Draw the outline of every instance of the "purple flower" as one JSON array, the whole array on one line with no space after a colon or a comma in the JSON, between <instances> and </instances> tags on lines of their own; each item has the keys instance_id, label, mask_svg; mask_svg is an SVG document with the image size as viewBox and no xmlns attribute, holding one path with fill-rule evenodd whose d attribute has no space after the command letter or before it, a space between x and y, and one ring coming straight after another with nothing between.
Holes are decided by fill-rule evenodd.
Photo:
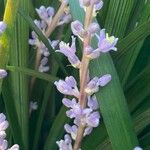
<instances>
[{"instance_id":1,"label":"purple flower","mask_svg":"<svg viewBox=\"0 0 150 150\"><path fill-rule=\"evenodd\" d=\"M6 150L8 146L8 144L7 140L6 140L2 138L0 138L0 150Z\"/></svg>"},{"instance_id":2,"label":"purple flower","mask_svg":"<svg viewBox=\"0 0 150 150\"><path fill-rule=\"evenodd\" d=\"M73 150L72 145L71 146L72 141L69 135L67 133L64 137L64 140L61 140L56 142L59 147L59 150Z\"/></svg>"},{"instance_id":3,"label":"purple flower","mask_svg":"<svg viewBox=\"0 0 150 150\"><path fill-rule=\"evenodd\" d=\"M0 22L0 35L5 31L7 26L5 22L1 21Z\"/></svg>"},{"instance_id":4,"label":"purple flower","mask_svg":"<svg viewBox=\"0 0 150 150\"><path fill-rule=\"evenodd\" d=\"M63 103L66 107L71 108L70 110L66 111L67 116L70 118L74 118L81 115L82 110L80 106L79 101L78 103L74 97L72 100L66 99L68 98L63 98L62 103L63 101Z\"/></svg>"},{"instance_id":5,"label":"purple flower","mask_svg":"<svg viewBox=\"0 0 150 150\"><path fill-rule=\"evenodd\" d=\"M91 60L94 59L98 58L100 56L100 52L99 49L94 50L91 46L87 46L85 49L85 53L87 58Z\"/></svg>"},{"instance_id":6,"label":"purple flower","mask_svg":"<svg viewBox=\"0 0 150 150\"><path fill-rule=\"evenodd\" d=\"M101 9L103 6L103 1L101 0L79 0L80 5L83 9L84 7L85 12L86 11L85 7L89 7L90 5L94 5L93 17L94 16L96 16L96 11Z\"/></svg>"},{"instance_id":7,"label":"purple flower","mask_svg":"<svg viewBox=\"0 0 150 150\"><path fill-rule=\"evenodd\" d=\"M110 51L111 50L117 51L117 48L115 47L117 43L118 39L119 38L115 38L114 36L109 37L107 33L105 33L105 29L103 29L100 31L100 35L98 36L97 34L98 42L98 47L99 51L105 53Z\"/></svg>"},{"instance_id":8,"label":"purple flower","mask_svg":"<svg viewBox=\"0 0 150 150\"><path fill-rule=\"evenodd\" d=\"M76 125L70 126L69 124L65 124L65 126L64 127L67 133L71 134L72 139L76 140L74 139L76 139L78 127Z\"/></svg>"},{"instance_id":9,"label":"purple flower","mask_svg":"<svg viewBox=\"0 0 150 150\"><path fill-rule=\"evenodd\" d=\"M0 79L4 78L8 75L7 74L6 70L2 69L0 69Z\"/></svg>"},{"instance_id":10,"label":"purple flower","mask_svg":"<svg viewBox=\"0 0 150 150\"><path fill-rule=\"evenodd\" d=\"M97 127L99 124L100 115L98 111L91 113L90 115L86 116L86 122L87 126L92 127Z\"/></svg>"},{"instance_id":11,"label":"purple flower","mask_svg":"<svg viewBox=\"0 0 150 150\"><path fill-rule=\"evenodd\" d=\"M64 13L61 17L58 23L58 26L69 23L72 19L72 17L69 11L67 12L68 11L64 12Z\"/></svg>"},{"instance_id":12,"label":"purple flower","mask_svg":"<svg viewBox=\"0 0 150 150\"><path fill-rule=\"evenodd\" d=\"M94 35L94 34L100 30L99 24L95 22L94 22L92 23L91 23L87 30L88 34Z\"/></svg>"},{"instance_id":13,"label":"purple flower","mask_svg":"<svg viewBox=\"0 0 150 150\"><path fill-rule=\"evenodd\" d=\"M40 18L44 21L49 25L51 22L54 15L55 11L53 7L48 7L46 8L45 6L41 6L38 10L37 8L36 10Z\"/></svg>"},{"instance_id":14,"label":"purple flower","mask_svg":"<svg viewBox=\"0 0 150 150\"><path fill-rule=\"evenodd\" d=\"M48 58L47 57L43 57L40 63L39 70L39 72L45 72L49 71L49 66L46 66L46 65L48 62Z\"/></svg>"},{"instance_id":15,"label":"purple flower","mask_svg":"<svg viewBox=\"0 0 150 150\"><path fill-rule=\"evenodd\" d=\"M6 116L2 113L0 113L0 131L3 131L7 129L8 125L9 125L7 119L6 121Z\"/></svg>"},{"instance_id":16,"label":"purple flower","mask_svg":"<svg viewBox=\"0 0 150 150\"><path fill-rule=\"evenodd\" d=\"M34 22L39 29L44 33L46 31L47 25L42 19L42 21L38 20L34 20Z\"/></svg>"},{"instance_id":17,"label":"purple flower","mask_svg":"<svg viewBox=\"0 0 150 150\"><path fill-rule=\"evenodd\" d=\"M91 128L96 127L100 124L99 123L100 115L98 111L94 112L91 110L93 109L87 108L83 109L82 108L81 114L76 116L74 120L74 124L78 125L76 126L82 125L86 127L93 127Z\"/></svg>"},{"instance_id":18,"label":"purple flower","mask_svg":"<svg viewBox=\"0 0 150 150\"><path fill-rule=\"evenodd\" d=\"M10 148L8 148L8 141L2 138L0 138L0 150L19 150L19 145L17 144L14 145Z\"/></svg>"},{"instance_id":19,"label":"purple flower","mask_svg":"<svg viewBox=\"0 0 150 150\"><path fill-rule=\"evenodd\" d=\"M88 107L92 109L93 110L97 110L99 107L99 103L98 105L97 99L95 95L91 96L88 96L88 104L87 102Z\"/></svg>"},{"instance_id":20,"label":"purple flower","mask_svg":"<svg viewBox=\"0 0 150 150\"><path fill-rule=\"evenodd\" d=\"M30 101L29 110L30 115L32 112L33 111L38 109L38 105L36 101L34 102L35 101Z\"/></svg>"},{"instance_id":21,"label":"purple flower","mask_svg":"<svg viewBox=\"0 0 150 150\"><path fill-rule=\"evenodd\" d=\"M108 84L111 80L111 75L109 74L105 74L107 75L103 75L102 77L99 77L101 78L95 77L88 83L86 88L85 91L87 94L92 95L94 93L98 92L99 90L99 86L103 87L104 86Z\"/></svg>"},{"instance_id":22,"label":"purple flower","mask_svg":"<svg viewBox=\"0 0 150 150\"><path fill-rule=\"evenodd\" d=\"M144 150L140 147L136 147L132 150Z\"/></svg>"},{"instance_id":23,"label":"purple flower","mask_svg":"<svg viewBox=\"0 0 150 150\"><path fill-rule=\"evenodd\" d=\"M62 94L74 96L78 98L79 96L79 91L78 90L76 81L73 76L68 76L70 77L66 77L64 82L64 80L55 81L54 83L56 86L59 92L60 91Z\"/></svg>"},{"instance_id":24,"label":"purple flower","mask_svg":"<svg viewBox=\"0 0 150 150\"><path fill-rule=\"evenodd\" d=\"M69 62L71 63L73 67L78 68L80 67L80 61L78 57L77 57L75 53L76 53L76 49L75 42L76 39L72 36L72 44L70 47L69 44L64 43L63 41L59 43L59 50L56 50L56 52L59 52L63 54L67 57Z\"/></svg>"},{"instance_id":25,"label":"purple flower","mask_svg":"<svg viewBox=\"0 0 150 150\"><path fill-rule=\"evenodd\" d=\"M15 144L10 148L6 150L19 150L19 145L18 144Z\"/></svg>"},{"instance_id":26,"label":"purple flower","mask_svg":"<svg viewBox=\"0 0 150 150\"><path fill-rule=\"evenodd\" d=\"M71 23L71 27L73 34L77 36L82 39L84 37L88 34L87 33L84 29L83 24L79 21L77 20Z\"/></svg>"}]
</instances>

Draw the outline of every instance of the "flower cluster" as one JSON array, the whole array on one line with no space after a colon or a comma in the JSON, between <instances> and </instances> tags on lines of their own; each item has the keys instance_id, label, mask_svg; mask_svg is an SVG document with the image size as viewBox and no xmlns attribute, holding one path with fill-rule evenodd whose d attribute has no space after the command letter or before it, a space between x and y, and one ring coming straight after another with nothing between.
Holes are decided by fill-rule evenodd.
<instances>
[{"instance_id":1,"label":"flower cluster","mask_svg":"<svg viewBox=\"0 0 150 150\"><path fill-rule=\"evenodd\" d=\"M8 148L8 141L5 139L6 135L5 129L6 130L8 128L9 124L7 120L6 121L6 116L2 113L0 113L0 150L19 150L19 145L16 144L14 145L10 148Z\"/></svg>"},{"instance_id":2,"label":"flower cluster","mask_svg":"<svg viewBox=\"0 0 150 150\"><path fill-rule=\"evenodd\" d=\"M1 21L0 22L0 35L4 32L7 26L5 22Z\"/></svg>"},{"instance_id":3,"label":"flower cluster","mask_svg":"<svg viewBox=\"0 0 150 150\"><path fill-rule=\"evenodd\" d=\"M89 64L90 60L98 58L102 54L108 52L112 50L115 51L117 50L116 46L118 39L113 36L109 36L105 31L105 29L100 29L98 22L92 22L88 26L84 27L84 26L80 21L76 20L71 23L71 27L73 34L79 38L83 43L83 55L81 61L76 54L76 38L72 35L72 43L68 44L62 41L59 44L59 50L56 50L56 52L59 52L66 56L71 65L76 68L80 70L80 84L79 88L77 82L73 76L68 76L63 80L55 81L54 85L55 84L59 92L65 95L72 96L73 99L63 98L62 102L68 109L66 112L67 117L73 119L73 125L65 124L64 128L67 133L64 137L64 139L56 142L58 145L60 150L68 150L77 149L77 148L72 148L76 145L76 140L78 140L78 135L81 130L83 130L80 140L85 136L90 134L94 128L98 126L100 121L99 107L97 99L95 93L99 91L99 89L105 86L110 82L112 78L110 74L106 74L102 76L98 77L91 78L88 71L88 67L84 67L84 64ZM88 8L92 6L93 11L91 15L95 14L97 10L101 9L103 5L103 0L79 0L80 6L86 10ZM93 48L85 39L89 38L90 39L97 37L97 45ZM87 74L82 74L83 72L87 72ZM85 78L88 80L81 79ZM85 102L82 103L83 99ZM74 143L74 146L71 144ZM80 148L79 144L78 149Z\"/></svg>"},{"instance_id":4,"label":"flower cluster","mask_svg":"<svg viewBox=\"0 0 150 150\"><path fill-rule=\"evenodd\" d=\"M49 37L52 31L51 31L48 29L54 28L58 26L62 25L71 21L71 15L68 8L68 1L64 0L60 2L63 4L61 5L65 5L63 12L62 12L58 18L56 18L55 17L55 11L53 7L48 7L42 6L38 9L36 9L36 11L38 15L41 20L34 20L34 22L37 26L42 32L46 37L46 38L50 38ZM39 52L42 57L43 55L43 58L41 58L40 65L38 67L40 72L47 72L49 70L49 66L47 66L48 61L48 57L50 54L49 50L48 49L43 42L42 42L38 39L38 35L33 31L32 32L32 37L33 38L29 39L29 44L35 47ZM49 43L54 50L57 45L58 45L59 41L57 40L52 40L48 39L49 41ZM53 22L54 19L54 24ZM57 17L57 14L56 16Z\"/></svg>"}]
</instances>

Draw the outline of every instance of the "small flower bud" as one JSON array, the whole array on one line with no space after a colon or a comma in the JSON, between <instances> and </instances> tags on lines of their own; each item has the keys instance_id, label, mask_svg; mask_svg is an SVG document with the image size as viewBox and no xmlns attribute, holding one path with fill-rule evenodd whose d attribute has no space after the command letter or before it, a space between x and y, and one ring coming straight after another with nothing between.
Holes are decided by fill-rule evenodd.
<instances>
[{"instance_id":1,"label":"small flower bud","mask_svg":"<svg viewBox=\"0 0 150 150\"><path fill-rule=\"evenodd\" d=\"M87 33L83 28L83 27L82 23L77 20L71 23L71 27L73 34L82 38L87 35Z\"/></svg>"},{"instance_id":2,"label":"small flower bud","mask_svg":"<svg viewBox=\"0 0 150 150\"><path fill-rule=\"evenodd\" d=\"M140 147L136 147L132 150L144 150Z\"/></svg>"},{"instance_id":3,"label":"small flower bud","mask_svg":"<svg viewBox=\"0 0 150 150\"><path fill-rule=\"evenodd\" d=\"M93 22L93 24L92 22L88 28L88 33L93 35L94 34L100 30L99 24L95 22Z\"/></svg>"},{"instance_id":4,"label":"small flower bud","mask_svg":"<svg viewBox=\"0 0 150 150\"><path fill-rule=\"evenodd\" d=\"M4 78L8 75L7 74L6 70L2 69L0 69L0 79Z\"/></svg>"},{"instance_id":5,"label":"small flower bud","mask_svg":"<svg viewBox=\"0 0 150 150\"><path fill-rule=\"evenodd\" d=\"M7 26L6 23L5 23L2 21L0 21L0 35L4 32Z\"/></svg>"}]
</instances>

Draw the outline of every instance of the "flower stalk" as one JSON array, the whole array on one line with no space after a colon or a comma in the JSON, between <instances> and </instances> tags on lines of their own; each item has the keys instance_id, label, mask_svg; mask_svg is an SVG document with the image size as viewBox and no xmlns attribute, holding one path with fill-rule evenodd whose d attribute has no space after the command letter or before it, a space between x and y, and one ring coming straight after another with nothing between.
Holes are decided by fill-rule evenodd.
<instances>
[{"instance_id":1,"label":"flower stalk","mask_svg":"<svg viewBox=\"0 0 150 150\"><path fill-rule=\"evenodd\" d=\"M42 14L43 13L42 11L44 10L40 9L42 10L38 9L40 10L37 9L37 11L41 19L47 23L47 27L46 30L43 31L45 36L47 37L45 38L49 38L52 33L58 25L64 14L65 10L69 9L68 8L68 2L64 1L62 1L60 6L57 12L53 18L52 19L53 13L54 12L50 12L52 13L49 20L47 19L46 21L45 17L43 20L43 15L41 18L40 13ZM35 70L38 70L40 66L40 64L42 57L41 49L41 45L40 43L36 45L37 49L37 51L35 61ZM37 78L34 77L32 77L31 82L31 90L33 86L35 82L35 80ZM69 22L70 20L69 16L67 21ZM49 67L47 67L46 71L49 70ZM64 22L65 24L65 21Z\"/></svg>"},{"instance_id":2,"label":"flower stalk","mask_svg":"<svg viewBox=\"0 0 150 150\"><path fill-rule=\"evenodd\" d=\"M117 49L115 46L118 40L118 39L112 36L110 37L105 33L105 29L101 29L97 23L92 21L95 16L96 11L102 8L103 2L102 0L79 0L81 6L85 11L85 18L84 25L78 20L72 22L71 27L73 34L79 38L82 41L83 45L82 59L81 62L76 54L76 38L72 36L72 45L67 44L62 41L59 45L59 50L56 50L56 52L60 52L66 56L73 67L79 69L80 83L80 88L78 91L77 82L73 76L66 77L65 80L59 80L54 83L59 91L65 95L69 95L75 97L72 100L65 98L62 101L65 106L69 108L66 114L69 118L74 119L73 125L66 124L64 127L67 133L64 137L64 139L56 142L61 150L80 150L83 137L90 134L94 128L99 125L100 115L98 110L99 106L95 95L94 94L99 91L99 88L104 86L108 84L111 80L111 74L106 74L100 77L95 77L92 79L90 79L89 68L89 64L91 60L99 57L101 53L105 53L111 50L117 51ZM91 41L94 36L98 38L97 49L91 48ZM97 32L100 30L100 34L98 36ZM74 140L74 142L71 141Z\"/></svg>"},{"instance_id":3,"label":"flower stalk","mask_svg":"<svg viewBox=\"0 0 150 150\"><path fill-rule=\"evenodd\" d=\"M85 108L86 107L87 99L87 95L85 91L86 86L87 86L89 74L89 63L90 61L86 56L85 50L88 45L89 47L91 40L91 35L89 34L88 36L83 39L83 55L81 63L80 72L80 94L79 101L82 108ZM80 124L77 132L77 136L75 141L74 148L72 149L77 150L79 150L81 143L81 142L83 138L84 131L86 126L84 126L81 124ZM92 23L93 15L93 5L91 5L88 9L87 7L86 13L84 26L84 30L88 30L87 29L90 25Z\"/></svg>"}]
</instances>

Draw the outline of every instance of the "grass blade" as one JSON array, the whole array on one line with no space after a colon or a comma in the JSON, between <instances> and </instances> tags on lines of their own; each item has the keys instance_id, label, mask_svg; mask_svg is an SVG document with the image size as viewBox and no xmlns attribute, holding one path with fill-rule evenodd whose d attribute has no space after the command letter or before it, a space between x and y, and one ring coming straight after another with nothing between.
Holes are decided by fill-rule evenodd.
<instances>
[{"instance_id":1,"label":"grass blade","mask_svg":"<svg viewBox=\"0 0 150 150\"><path fill-rule=\"evenodd\" d=\"M7 68L6 69L13 72L17 72L27 75L36 77L43 80L47 80L46 81L54 83L54 81L58 80L58 78L54 76L44 73L41 73L37 71L30 69L21 67L11 66L7 66Z\"/></svg>"}]
</instances>

